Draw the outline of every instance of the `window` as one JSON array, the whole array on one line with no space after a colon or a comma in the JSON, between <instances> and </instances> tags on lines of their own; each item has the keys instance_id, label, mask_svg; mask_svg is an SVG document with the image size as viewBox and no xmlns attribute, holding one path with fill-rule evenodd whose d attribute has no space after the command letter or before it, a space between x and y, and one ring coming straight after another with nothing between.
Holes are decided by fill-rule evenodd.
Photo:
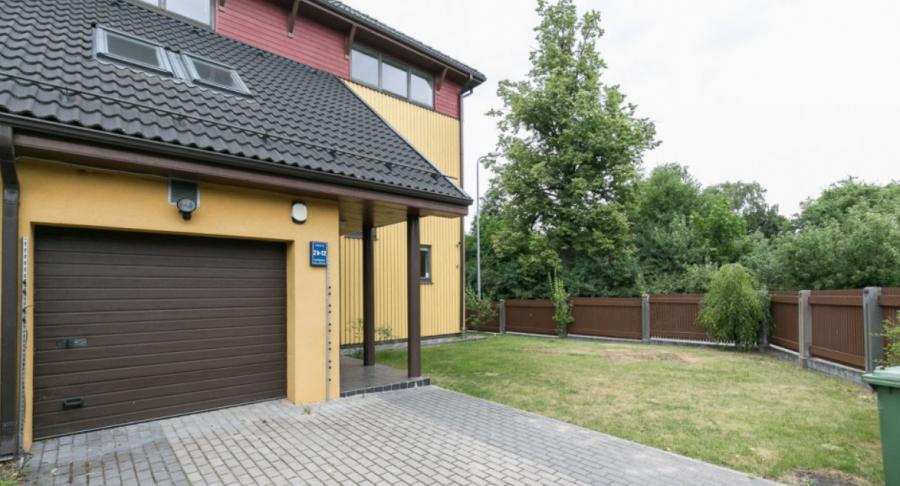
<instances>
[{"instance_id":1,"label":"window","mask_svg":"<svg viewBox=\"0 0 900 486\"><path fill-rule=\"evenodd\" d=\"M368 48L356 45L351 52L351 78L356 81L407 99L415 103L429 107L433 107L434 99L432 80L430 75L402 63L387 59L381 54Z\"/></svg>"},{"instance_id":2,"label":"window","mask_svg":"<svg viewBox=\"0 0 900 486\"><path fill-rule=\"evenodd\" d=\"M431 106L433 102L433 94L430 79L415 73L410 73L410 90L409 98L415 102L426 105Z\"/></svg>"},{"instance_id":3,"label":"window","mask_svg":"<svg viewBox=\"0 0 900 486\"><path fill-rule=\"evenodd\" d=\"M117 61L167 74L172 72L167 56L163 48L150 42L128 35L103 29L97 29L96 46L97 54Z\"/></svg>"},{"instance_id":4,"label":"window","mask_svg":"<svg viewBox=\"0 0 900 486\"><path fill-rule=\"evenodd\" d=\"M381 87L385 90L400 96L406 97L408 92L407 85L408 72L405 69L387 62L382 62L382 82Z\"/></svg>"},{"instance_id":5,"label":"window","mask_svg":"<svg viewBox=\"0 0 900 486\"><path fill-rule=\"evenodd\" d=\"M249 94L249 91L241 79L236 70L230 67L190 55L184 55L183 58L189 74L192 81L216 88L223 89L243 94Z\"/></svg>"},{"instance_id":6,"label":"window","mask_svg":"<svg viewBox=\"0 0 900 486\"><path fill-rule=\"evenodd\" d=\"M431 283L432 279L431 266L431 245L424 245L420 247L420 281L424 283Z\"/></svg>"},{"instance_id":7,"label":"window","mask_svg":"<svg viewBox=\"0 0 900 486\"><path fill-rule=\"evenodd\" d=\"M171 12L185 18L207 25L211 25L212 21L212 15L211 0L140 0L143 2Z\"/></svg>"},{"instance_id":8,"label":"window","mask_svg":"<svg viewBox=\"0 0 900 486\"><path fill-rule=\"evenodd\" d=\"M351 77L363 83L378 87L379 83L379 59L357 50L353 49L351 57Z\"/></svg>"}]
</instances>

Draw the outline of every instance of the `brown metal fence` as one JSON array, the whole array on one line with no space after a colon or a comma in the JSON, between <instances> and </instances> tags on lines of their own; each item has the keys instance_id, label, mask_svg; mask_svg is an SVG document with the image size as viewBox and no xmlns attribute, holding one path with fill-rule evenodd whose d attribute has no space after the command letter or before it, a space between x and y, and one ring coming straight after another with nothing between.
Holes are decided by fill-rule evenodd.
<instances>
[{"instance_id":1,"label":"brown metal fence","mask_svg":"<svg viewBox=\"0 0 900 486\"><path fill-rule=\"evenodd\" d=\"M711 341L706 331L698 322L699 310L703 295L699 294L684 294L680 295L650 295L650 336L656 338L661 338L706 341Z\"/></svg>"},{"instance_id":2,"label":"brown metal fence","mask_svg":"<svg viewBox=\"0 0 900 486\"><path fill-rule=\"evenodd\" d=\"M881 307L883 319L894 323L898 323L898 312L900 312L900 288L883 288L882 293L879 299L879 304Z\"/></svg>"},{"instance_id":3,"label":"brown metal fence","mask_svg":"<svg viewBox=\"0 0 900 486\"><path fill-rule=\"evenodd\" d=\"M811 356L859 368L866 368L865 343L865 319L863 309L863 289L815 291L811 292L809 306L812 327L810 349ZM568 329L569 334L603 337L642 339L642 300L638 298L576 298L572 301L574 322ZM697 321L703 296L699 294L653 295L649 297L649 338L703 341L711 341L706 331ZM540 334L557 335L557 330L553 320L554 307L550 300L506 300L505 305L506 331ZM799 351L799 316L800 312L799 291L772 291L770 296L773 330L769 338L772 344L794 351ZM884 288L878 301L884 319L897 322L900 309L900 288ZM499 317L486 326L483 330L500 331Z\"/></svg>"},{"instance_id":4,"label":"brown metal fence","mask_svg":"<svg viewBox=\"0 0 900 486\"><path fill-rule=\"evenodd\" d=\"M575 298L573 302L573 315L576 321L568 328L568 333L581 335L607 337L641 339L642 333L641 298Z\"/></svg>"},{"instance_id":5,"label":"brown metal fence","mask_svg":"<svg viewBox=\"0 0 900 486\"><path fill-rule=\"evenodd\" d=\"M812 339L810 350L811 356L818 357L859 368L865 367L865 340L863 306L863 292L860 288L849 290L812 291L810 298L810 304L812 320Z\"/></svg>"},{"instance_id":6,"label":"brown metal fence","mask_svg":"<svg viewBox=\"0 0 900 486\"><path fill-rule=\"evenodd\" d=\"M496 332L500 332L500 322L499 307L499 303L493 303L492 305L494 313L491 319L487 322L482 324L478 329L479 331Z\"/></svg>"},{"instance_id":7,"label":"brown metal fence","mask_svg":"<svg viewBox=\"0 0 900 486\"><path fill-rule=\"evenodd\" d=\"M772 291L770 295L771 312L773 320L773 327L772 334L769 339L774 344L781 347L795 351L799 351L799 329L798 325L799 313L799 293L795 291Z\"/></svg>"},{"instance_id":8,"label":"brown metal fence","mask_svg":"<svg viewBox=\"0 0 900 486\"><path fill-rule=\"evenodd\" d=\"M506 300L506 330L516 332L557 335L557 331L556 326L553 320L554 308L552 301L548 299L535 299L533 300Z\"/></svg>"}]
</instances>

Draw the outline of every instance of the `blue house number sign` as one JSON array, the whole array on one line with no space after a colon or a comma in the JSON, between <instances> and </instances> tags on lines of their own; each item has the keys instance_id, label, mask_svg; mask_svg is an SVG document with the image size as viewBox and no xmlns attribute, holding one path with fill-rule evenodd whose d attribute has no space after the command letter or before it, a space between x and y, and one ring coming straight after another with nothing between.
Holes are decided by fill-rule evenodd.
<instances>
[{"instance_id":1,"label":"blue house number sign","mask_svg":"<svg viewBox=\"0 0 900 486\"><path fill-rule=\"evenodd\" d=\"M310 265L314 267L326 267L328 264L328 254L327 243L323 242L310 242Z\"/></svg>"}]
</instances>

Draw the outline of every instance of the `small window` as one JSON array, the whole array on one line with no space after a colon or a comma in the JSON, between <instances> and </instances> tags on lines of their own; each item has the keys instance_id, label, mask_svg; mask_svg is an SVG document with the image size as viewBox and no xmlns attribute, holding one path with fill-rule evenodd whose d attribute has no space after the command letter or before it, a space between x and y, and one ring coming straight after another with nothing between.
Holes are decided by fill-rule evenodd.
<instances>
[{"instance_id":1,"label":"small window","mask_svg":"<svg viewBox=\"0 0 900 486\"><path fill-rule=\"evenodd\" d=\"M202 59L187 55L184 58L192 81L202 84L243 94L249 94L249 91L241 79L236 70L230 67Z\"/></svg>"},{"instance_id":2,"label":"small window","mask_svg":"<svg viewBox=\"0 0 900 486\"><path fill-rule=\"evenodd\" d=\"M407 84L407 80L408 72L404 69L387 62L382 63L382 89L403 97L408 97Z\"/></svg>"},{"instance_id":3,"label":"small window","mask_svg":"<svg viewBox=\"0 0 900 486\"><path fill-rule=\"evenodd\" d=\"M420 280L424 283L431 283L432 279L432 275L431 271L432 267L431 262L431 245L424 245L420 247Z\"/></svg>"},{"instance_id":4,"label":"small window","mask_svg":"<svg viewBox=\"0 0 900 486\"><path fill-rule=\"evenodd\" d=\"M352 71L351 75L353 79L372 86L379 87L379 62L377 58L358 50L354 49L351 56Z\"/></svg>"},{"instance_id":5,"label":"small window","mask_svg":"<svg viewBox=\"0 0 900 486\"><path fill-rule=\"evenodd\" d=\"M212 21L212 9L211 0L140 0L143 2L154 6L161 9L169 11L177 15L193 21L207 25L211 25Z\"/></svg>"},{"instance_id":6,"label":"small window","mask_svg":"<svg viewBox=\"0 0 900 486\"><path fill-rule=\"evenodd\" d=\"M410 93L409 97L412 101L431 107L433 104L433 92L432 90L431 81L427 78L415 73L410 73Z\"/></svg>"},{"instance_id":7,"label":"small window","mask_svg":"<svg viewBox=\"0 0 900 486\"><path fill-rule=\"evenodd\" d=\"M96 43L97 54L106 57L132 65L168 74L172 72L167 57L163 48L157 45L141 39L127 35L98 28Z\"/></svg>"}]
</instances>

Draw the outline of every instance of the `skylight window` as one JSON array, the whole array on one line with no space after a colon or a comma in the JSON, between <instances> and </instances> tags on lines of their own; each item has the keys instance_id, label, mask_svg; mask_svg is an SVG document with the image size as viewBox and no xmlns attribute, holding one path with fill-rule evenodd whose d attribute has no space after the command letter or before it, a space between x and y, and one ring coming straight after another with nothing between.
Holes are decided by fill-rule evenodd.
<instances>
[{"instance_id":1,"label":"skylight window","mask_svg":"<svg viewBox=\"0 0 900 486\"><path fill-rule=\"evenodd\" d=\"M235 69L218 63L188 55L184 55L183 57L192 81L196 83L227 90L243 94L249 94L249 90L243 82Z\"/></svg>"},{"instance_id":2,"label":"skylight window","mask_svg":"<svg viewBox=\"0 0 900 486\"><path fill-rule=\"evenodd\" d=\"M165 52L163 48L150 42L128 35L103 29L97 29L97 38L96 47L98 55L131 65L163 73L170 74L172 70Z\"/></svg>"}]
</instances>

